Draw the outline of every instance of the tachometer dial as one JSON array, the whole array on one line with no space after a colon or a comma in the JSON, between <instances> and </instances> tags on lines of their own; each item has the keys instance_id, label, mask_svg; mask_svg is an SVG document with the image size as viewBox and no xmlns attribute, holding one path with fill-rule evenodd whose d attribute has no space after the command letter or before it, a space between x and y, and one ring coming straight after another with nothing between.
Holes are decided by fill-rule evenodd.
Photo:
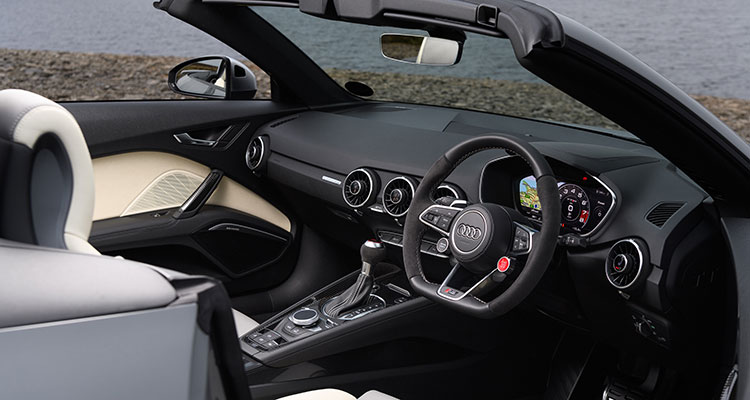
<instances>
[{"instance_id":1,"label":"tachometer dial","mask_svg":"<svg viewBox=\"0 0 750 400\"><path fill-rule=\"evenodd\" d=\"M562 221L563 226L579 233L589 220L590 212L590 204L589 199L586 193L580 186L573 184L565 184L559 187L560 201L561 201Z\"/></svg>"}]
</instances>

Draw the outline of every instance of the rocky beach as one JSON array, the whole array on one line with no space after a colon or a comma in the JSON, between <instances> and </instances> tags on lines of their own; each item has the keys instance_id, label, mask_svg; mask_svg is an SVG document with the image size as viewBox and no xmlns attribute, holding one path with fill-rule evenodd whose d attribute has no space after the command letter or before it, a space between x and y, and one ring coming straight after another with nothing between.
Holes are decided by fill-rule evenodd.
<instances>
[{"instance_id":1,"label":"rocky beach","mask_svg":"<svg viewBox=\"0 0 750 400\"><path fill-rule=\"evenodd\" d=\"M182 98L169 90L166 84L167 73L172 67L186 59L178 57L146 56L28 50L0 49L0 88L19 88L33 91L57 101L171 99ZM372 73L333 69L326 71L341 84L351 80L363 81L374 88L376 99L451 106L579 124L615 128L614 124L553 88L541 84L499 80L446 77L430 75L409 75L386 73ZM750 141L750 100L693 95L695 99L716 115L745 140ZM253 64L248 64L255 72L258 82L258 98L270 98L270 78Z\"/></svg>"}]
</instances>

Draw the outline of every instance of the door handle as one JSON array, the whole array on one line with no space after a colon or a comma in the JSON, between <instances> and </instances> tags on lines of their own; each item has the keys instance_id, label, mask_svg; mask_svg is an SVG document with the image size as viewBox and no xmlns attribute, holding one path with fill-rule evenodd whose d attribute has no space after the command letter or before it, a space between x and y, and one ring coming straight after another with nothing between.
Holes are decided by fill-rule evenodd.
<instances>
[{"instance_id":1,"label":"door handle","mask_svg":"<svg viewBox=\"0 0 750 400\"><path fill-rule=\"evenodd\" d=\"M213 147L217 142L214 140L197 139L190 136L190 134L186 132L183 133L175 134L173 136L177 142L181 144L198 146L209 147Z\"/></svg>"},{"instance_id":2,"label":"door handle","mask_svg":"<svg viewBox=\"0 0 750 400\"><path fill-rule=\"evenodd\" d=\"M223 176L223 172L214 168L199 186L183 204L179 209L172 214L172 217L176 219L181 219L190 217L198 213L202 207L211 196L217 187Z\"/></svg>"}]
</instances>

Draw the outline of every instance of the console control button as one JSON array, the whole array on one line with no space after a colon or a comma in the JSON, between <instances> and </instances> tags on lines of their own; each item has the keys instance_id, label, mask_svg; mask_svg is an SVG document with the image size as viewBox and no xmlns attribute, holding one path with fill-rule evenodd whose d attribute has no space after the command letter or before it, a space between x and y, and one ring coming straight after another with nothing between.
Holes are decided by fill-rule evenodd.
<instances>
[{"instance_id":1,"label":"console control button","mask_svg":"<svg viewBox=\"0 0 750 400\"><path fill-rule=\"evenodd\" d=\"M288 333L293 336L298 336L306 332L306 330L295 325L291 324L287 324L286 326L285 324L284 330Z\"/></svg>"},{"instance_id":2,"label":"console control button","mask_svg":"<svg viewBox=\"0 0 750 400\"><path fill-rule=\"evenodd\" d=\"M274 341L280 339L281 337L279 334L274 331L268 331L262 335L266 340L270 341Z\"/></svg>"}]
</instances>

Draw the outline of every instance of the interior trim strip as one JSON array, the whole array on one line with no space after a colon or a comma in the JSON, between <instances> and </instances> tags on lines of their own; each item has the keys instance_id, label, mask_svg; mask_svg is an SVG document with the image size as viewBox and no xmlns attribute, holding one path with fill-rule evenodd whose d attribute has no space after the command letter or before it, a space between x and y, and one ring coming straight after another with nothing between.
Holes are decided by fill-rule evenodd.
<instances>
[{"instance_id":1,"label":"interior trim strip","mask_svg":"<svg viewBox=\"0 0 750 400\"><path fill-rule=\"evenodd\" d=\"M335 185L338 186L340 186L342 182L340 180L324 175L321 178L322 180Z\"/></svg>"}]
</instances>

